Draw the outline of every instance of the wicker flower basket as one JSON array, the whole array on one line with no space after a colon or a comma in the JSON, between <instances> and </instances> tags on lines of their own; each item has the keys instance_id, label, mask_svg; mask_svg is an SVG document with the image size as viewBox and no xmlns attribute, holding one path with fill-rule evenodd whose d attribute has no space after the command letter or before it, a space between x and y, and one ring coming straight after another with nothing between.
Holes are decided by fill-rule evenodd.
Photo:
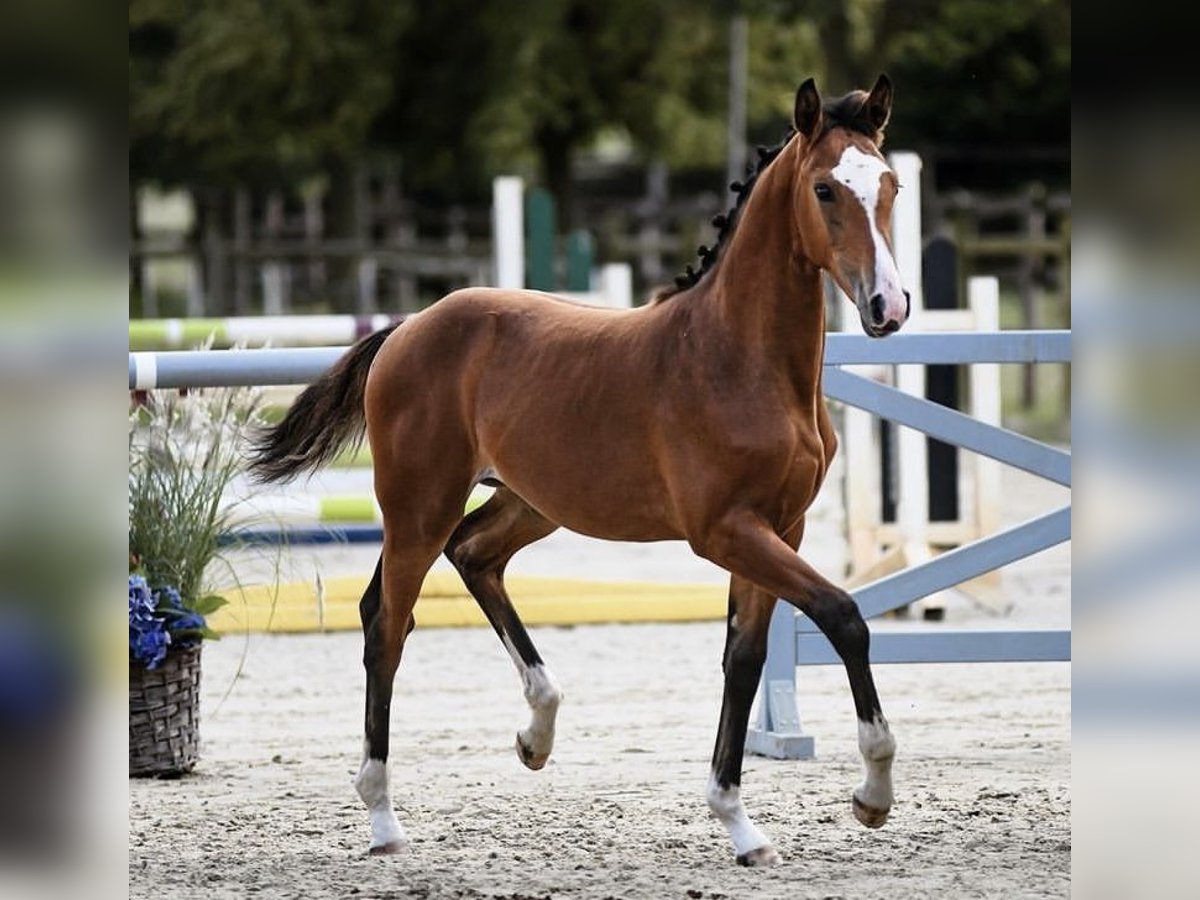
<instances>
[{"instance_id":1,"label":"wicker flower basket","mask_svg":"<svg viewBox=\"0 0 1200 900\"><path fill-rule=\"evenodd\" d=\"M201 644L171 651L158 668L151 670L132 663L129 670L129 776L176 777L192 770L198 758L200 663Z\"/></svg>"}]
</instances>

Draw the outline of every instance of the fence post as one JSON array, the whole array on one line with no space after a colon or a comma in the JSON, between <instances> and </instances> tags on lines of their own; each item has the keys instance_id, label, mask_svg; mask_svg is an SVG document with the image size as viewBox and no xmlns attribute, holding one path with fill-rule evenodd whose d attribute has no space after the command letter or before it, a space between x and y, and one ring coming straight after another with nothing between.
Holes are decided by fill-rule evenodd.
<instances>
[{"instance_id":1,"label":"fence post","mask_svg":"<svg viewBox=\"0 0 1200 900\"><path fill-rule=\"evenodd\" d=\"M586 292L590 290L591 273L594 253L594 242L590 232L584 229L577 229L567 234L566 247L566 279L565 290L572 292Z\"/></svg>"},{"instance_id":2,"label":"fence post","mask_svg":"<svg viewBox=\"0 0 1200 900\"><path fill-rule=\"evenodd\" d=\"M796 613L791 604L781 600L776 603L769 626L767 657L759 687L757 719L748 730L746 744L747 752L778 759L808 759L815 757L815 742L812 736L803 733L795 691L797 661L796 650Z\"/></svg>"},{"instance_id":3,"label":"fence post","mask_svg":"<svg viewBox=\"0 0 1200 900\"><path fill-rule=\"evenodd\" d=\"M545 291L554 291L556 287L555 261L556 221L554 200L550 192L542 188L534 188L525 193L526 286L531 289Z\"/></svg>"},{"instance_id":4,"label":"fence post","mask_svg":"<svg viewBox=\"0 0 1200 900\"><path fill-rule=\"evenodd\" d=\"M981 537L993 534L999 529L1000 487L1001 471L1000 462L978 455L975 469L975 516ZM1001 426L1001 378L999 364L979 363L969 367L970 387L970 416L989 425ZM968 279L968 304L974 314L976 329L982 332L998 332L1000 327L999 312L999 282L995 276L981 276Z\"/></svg>"},{"instance_id":5,"label":"fence post","mask_svg":"<svg viewBox=\"0 0 1200 900\"><path fill-rule=\"evenodd\" d=\"M603 296L605 305L616 308L627 309L633 306L632 271L628 263L609 263L600 267L598 271L598 292Z\"/></svg>"},{"instance_id":6,"label":"fence post","mask_svg":"<svg viewBox=\"0 0 1200 900\"><path fill-rule=\"evenodd\" d=\"M893 245L902 284L911 294L911 322L919 328L924 302L922 278L921 181L921 158L913 152L898 152L891 155L890 162L902 186L893 209ZM928 557L927 525L929 517L927 442L924 434L909 428L897 428L898 470L895 484L900 488L896 518L903 538L907 565L915 565ZM898 365L896 369L896 387L916 397L925 397L925 369L923 365Z\"/></svg>"},{"instance_id":7,"label":"fence post","mask_svg":"<svg viewBox=\"0 0 1200 900\"><path fill-rule=\"evenodd\" d=\"M376 301L378 277L378 262L374 257L364 256L359 259L357 269L357 314L362 315L371 315L377 311L377 305Z\"/></svg>"},{"instance_id":8,"label":"fence post","mask_svg":"<svg viewBox=\"0 0 1200 900\"><path fill-rule=\"evenodd\" d=\"M495 277L496 286L501 288L520 289L525 287L523 182L519 176L501 176L493 180L493 222Z\"/></svg>"}]
</instances>

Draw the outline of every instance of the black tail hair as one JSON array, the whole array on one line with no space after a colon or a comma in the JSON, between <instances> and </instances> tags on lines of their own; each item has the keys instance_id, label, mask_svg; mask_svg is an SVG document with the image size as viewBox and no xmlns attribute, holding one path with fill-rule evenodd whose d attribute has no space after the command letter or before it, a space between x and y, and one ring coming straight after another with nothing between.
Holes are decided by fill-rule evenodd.
<instances>
[{"instance_id":1,"label":"black tail hair","mask_svg":"<svg viewBox=\"0 0 1200 900\"><path fill-rule=\"evenodd\" d=\"M349 443L361 441L365 425L363 401L367 376L372 362L386 339L401 323L396 323L359 340L325 373L302 392L278 425L262 429L255 437L248 463L248 472L257 482L288 481L307 471L313 472L329 462Z\"/></svg>"}]
</instances>

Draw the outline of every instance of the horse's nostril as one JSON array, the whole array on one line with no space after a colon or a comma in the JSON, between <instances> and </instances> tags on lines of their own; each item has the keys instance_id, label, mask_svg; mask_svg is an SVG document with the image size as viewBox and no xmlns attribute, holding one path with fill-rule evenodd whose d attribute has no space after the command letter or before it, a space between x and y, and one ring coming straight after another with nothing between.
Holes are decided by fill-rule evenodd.
<instances>
[{"instance_id":1,"label":"horse's nostril","mask_svg":"<svg viewBox=\"0 0 1200 900\"><path fill-rule=\"evenodd\" d=\"M905 298L906 303L905 312L905 316L906 320L909 316L911 311L911 296L909 290L903 290L903 294Z\"/></svg>"},{"instance_id":2,"label":"horse's nostril","mask_svg":"<svg viewBox=\"0 0 1200 900\"><path fill-rule=\"evenodd\" d=\"M883 296L878 293L870 298L869 305L874 325L879 325L883 323L885 316L885 302Z\"/></svg>"}]
</instances>

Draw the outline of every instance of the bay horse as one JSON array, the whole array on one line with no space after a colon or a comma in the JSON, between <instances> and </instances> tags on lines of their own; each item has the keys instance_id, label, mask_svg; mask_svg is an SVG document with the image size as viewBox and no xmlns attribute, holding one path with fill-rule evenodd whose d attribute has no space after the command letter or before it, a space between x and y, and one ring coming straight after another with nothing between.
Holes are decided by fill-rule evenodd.
<instances>
[{"instance_id":1,"label":"bay horse","mask_svg":"<svg viewBox=\"0 0 1200 900\"><path fill-rule=\"evenodd\" d=\"M898 330L910 312L891 248L890 213L899 184L878 149L892 108L892 84L882 75L873 87L824 104L811 78L795 94L794 126L781 146L763 151L730 216L716 218L721 240L671 289L632 311L591 308L534 291L473 288L456 291L400 324L363 338L300 395L282 422L261 435L251 454L251 472L261 480L285 480L319 467L366 430L374 457L374 490L383 514L383 552L360 603L366 676L365 748L355 785L370 814L370 853L398 853L407 843L389 794L387 768L392 687L424 576L440 552L451 560L515 663L533 717L516 738L517 754L528 769L541 769L551 753L561 692L517 614L503 584L506 565L518 550L562 527L597 538L627 541L686 540L694 552L731 573L724 659L724 696L706 798L743 865L774 865L780 857L743 808L740 785L747 721L766 654L768 623L778 597L810 616L837 649L849 676L866 776L852 794L852 812L866 827L882 826L893 802L891 767L895 744L881 709L868 660L869 632L853 600L797 555L809 509L837 447L821 388L825 324L823 271L856 303L864 332L878 338ZM467 495L481 481L497 488L485 505L463 517Z\"/></svg>"}]
</instances>

